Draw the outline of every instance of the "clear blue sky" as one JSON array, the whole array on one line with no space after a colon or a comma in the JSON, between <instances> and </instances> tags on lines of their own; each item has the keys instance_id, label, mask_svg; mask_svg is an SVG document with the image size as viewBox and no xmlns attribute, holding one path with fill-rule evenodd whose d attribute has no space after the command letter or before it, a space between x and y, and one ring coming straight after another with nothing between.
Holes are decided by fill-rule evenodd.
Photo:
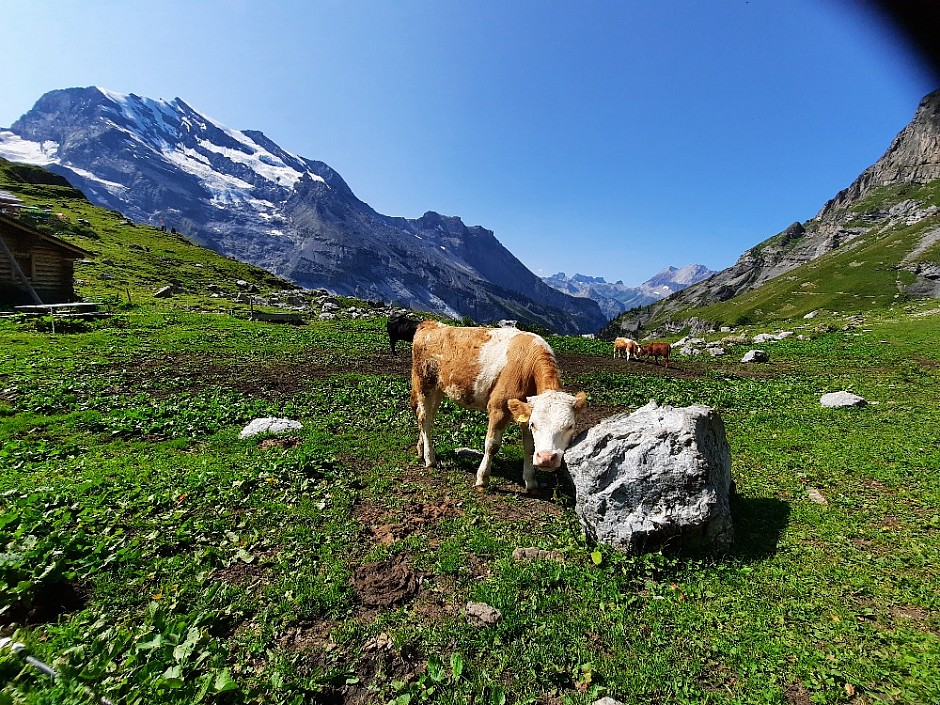
<instances>
[{"instance_id":1,"label":"clear blue sky","mask_svg":"<svg viewBox=\"0 0 940 705\"><path fill-rule=\"evenodd\" d=\"M730 265L743 251L798 220L805 220L881 155L912 116L921 97L937 87L916 57L862 0L327 0L1 0L0 35L8 61L0 76L0 126L8 126L51 89L92 85L153 98L178 98L234 129L259 129L289 151L328 163L343 176L360 198L384 214L414 217L432 209L488 228L535 273L576 272L637 284L667 265L704 264L716 270Z\"/></svg>"}]
</instances>

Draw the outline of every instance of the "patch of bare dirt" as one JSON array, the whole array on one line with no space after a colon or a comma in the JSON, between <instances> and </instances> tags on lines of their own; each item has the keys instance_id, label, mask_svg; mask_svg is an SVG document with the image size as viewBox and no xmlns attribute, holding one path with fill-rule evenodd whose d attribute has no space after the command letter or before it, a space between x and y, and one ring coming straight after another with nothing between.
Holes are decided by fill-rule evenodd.
<instances>
[{"instance_id":1,"label":"patch of bare dirt","mask_svg":"<svg viewBox=\"0 0 940 705\"><path fill-rule=\"evenodd\" d=\"M378 543L385 545L389 545L438 522L442 517L458 516L463 513L454 499L449 496L440 500L427 502L409 502L393 511L383 510L374 505L370 508L364 507L357 513L359 519L368 521L368 528Z\"/></svg>"},{"instance_id":2,"label":"patch of bare dirt","mask_svg":"<svg viewBox=\"0 0 940 705\"><path fill-rule=\"evenodd\" d=\"M934 369L940 366L940 361L934 359L917 356L913 356L912 359L919 365L923 368L928 369Z\"/></svg>"},{"instance_id":3,"label":"patch of bare dirt","mask_svg":"<svg viewBox=\"0 0 940 705\"><path fill-rule=\"evenodd\" d=\"M308 621L304 620L286 627L283 633L278 636L277 641L278 646L287 651L296 653L312 651L321 652L329 652L339 647L331 641L331 633L335 626L333 622L328 620L318 621Z\"/></svg>"},{"instance_id":4,"label":"patch of bare dirt","mask_svg":"<svg viewBox=\"0 0 940 705\"><path fill-rule=\"evenodd\" d=\"M451 576L431 575L425 579L418 594L409 607L410 611L419 617L422 624L427 624L440 622L454 615L459 611L456 602L457 589Z\"/></svg>"},{"instance_id":5,"label":"patch of bare dirt","mask_svg":"<svg viewBox=\"0 0 940 705\"><path fill-rule=\"evenodd\" d=\"M347 373L400 376L410 376L410 357L405 355L375 354L352 360L332 362L315 353L294 355L288 360L257 359L243 360L224 360L209 354L179 353L141 360L133 367L113 367L112 373L118 372L123 380L112 387L112 393L131 393L143 388L150 389L149 382L158 381L165 387L166 380L177 380L197 390L212 386L235 390L248 395L274 400L292 395L309 387L310 381Z\"/></svg>"},{"instance_id":6,"label":"patch of bare dirt","mask_svg":"<svg viewBox=\"0 0 940 705\"><path fill-rule=\"evenodd\" d=\"M380 634L365 644L355 669L361 684L347 686L343 691L343 705L371 705L377 702L375 693L369 691L361 685L377 682L397 680L408 684L424 670L424 655L408 643L397 649L387 635Z\"/></svg>"},{"instance_id":7,"label":"patch of bare dirt","mask_svg":"<svg viewBox=\"0 0 940 705\"><path fill-rule=\"evenodd\" d=\"M68 614L84 609L90 593L88 586L79 582L67 581L42 584L25 600L12 604L10 608L0 616L0 627L12 625L36 625L54 623L63 615Z\"/></svg>"},{"instance_id":8,"label":"patch of bare dirt","mask_svg":"<svg viewBox=\"0 0 940 705\"><path fill-rule=\"evenodd\" d=\"M268 566L275 555L281 551L278 547L254 556L254 559L250 562L235 560L230 565L216 569L212 574L212 578L231 584L253 588L265 582L268 572Z\"/></svg>"},{"instance_id":9,"label":"patch of bare dirt","mask_svg":"<svg viewBox=\"0 0 940 705\"><path fill-rule=\"evenodd\" d=\"M360 603L368 607L389 607L406 601L414 596L418 590L418 577L403 556L396 556L390 559L360 566L355 572L352 578L352 587Z\"/></svg>"},{"instance_id":10,"label":"patch of bare dirt","mask_svg":"<svg viewBox=\"0 0 940 705\"><path fill-rule=\"evenodd\" d=\"M479 502L493 516L501 520L525 523L534 526L540 526L554 521L563 514L563 507L551 501L553 490L557 487L563 494L567 491L560 479L560 472L553 473L541 473L537 476L540 482L548 478L551 484L535 494L526 491L524 487L515 481L497 486L491 486L481 492Z\"/></svg>"},{"instance_id":11,"label":"patch of bare dirt","mask_svg":"<svg viewBox=\"0 0 940 705\"><path fill-rule=\"evenodd\" d=\"M691 360L671 361L668 368L664 365L653 361L616 359L611 357L568 353L556 353L556 358L564 376L569 376L577 374L604 372L603 373L668 376L686 378L695 378L703 376L705 372L705 365L701 362Z\"/></svg>"},{"instance_id":12,"label":"patch of bare dirt","mask_svg":"<svg viewBox=\"0 0 940 705\"><path fill-rule=\"evenodd\" d=\"M891 613L893 617L907 619L916 622L924 622L929 618L929 613L924 609L912 606L896 606L891 609Z\"/></svg>"},{"instance_id":13,"label":"patch of bare dirt","mask_svg":"<svg viewBox=\"0 0 940 705\"><path fill-rule=\"evenodd\" d=\"M789 684L785 691L785 697L788 705L812 705L812 700L810 692L800 683Z\"/></svg>"},{"instance_id":14,"label":"patch of bare dirt","mask_svg":"<svg viewBox=\"0 0 940 705\"><path fill-rule=\"evenodd\" d=\"M303 439L297 436L281 436L273 438L266 438L262 440L258 447L262 450L278 449L283 450L293 448L302 443Z\"/></svg>"},{"instance_id":15,"label":"patch of bare dirt","mask_svg":"<svg viewBox=\"0 0 940 705\"><path fill-rule=\"evenodd\" d=\"M376 542L385 545L389 545L414 533L424 531L438 523L443 518L463 515L462 503L446 492L447 488L434 480L425 469L406 468L401 470L393 491L396 502L392 504L369 499L362 500L353 508L353 517L366 527Z\"/></svg>"},{"instance_id":16,"label":"patch of bare dirt","mask_svg":"<svg viewBox=\"0 0 940 705\"><path fill-rule=\"evenodd\" d=\"M214 578L230 584L239 585L244 585L251 584L260 579L264 571L263 567L254 562L249 564L239 561L235 561L231 565L215 570L212 574Z\"/></svg>"}]
</instances>

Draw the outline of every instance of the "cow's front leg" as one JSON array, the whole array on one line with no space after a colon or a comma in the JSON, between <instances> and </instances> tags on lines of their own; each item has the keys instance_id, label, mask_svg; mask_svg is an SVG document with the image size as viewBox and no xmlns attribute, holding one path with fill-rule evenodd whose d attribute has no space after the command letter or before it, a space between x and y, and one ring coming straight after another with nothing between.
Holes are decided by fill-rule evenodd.
<instances>
[{"instance_id":1,"label":"cow's front leg","mask_svg":"<svg viewBox=\"0 0 940 705\"><path fill-rule=\"evenodd\" d=\"M477 472L476 483L476 487L484 487L488 484L491 472L492 459L500 448L505 427L507 423L502 414L497 417L491 414L490 421L484 447L484 454Z\"/></svg>"},{"instance_id":2,"label":"cow's front leg","mask_svg":"<svg viewBox=\"0 0 940 705\"><path fill-rule=\"evenodd\" d=\"M539 486L535 478L534 459L535 445L533 435L527 423L522 426L523 445L524 453L523 478L527 492L534 492L538 490Z\"/></svg>"}]
</instances>

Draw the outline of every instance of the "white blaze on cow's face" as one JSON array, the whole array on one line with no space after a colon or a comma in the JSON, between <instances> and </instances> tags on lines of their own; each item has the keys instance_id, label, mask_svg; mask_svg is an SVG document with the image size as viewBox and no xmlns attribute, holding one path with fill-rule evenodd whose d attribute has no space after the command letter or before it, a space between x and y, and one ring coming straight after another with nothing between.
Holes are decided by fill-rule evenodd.
<instances>
[{"instance_id":1,"label":"white blaze on cow's face","mask_svg":"<svg viewBox=\"0 0 940 705\"><path fill-rule=\"evenodd\" d=\"M561 464L564 453L573 438L577 423L581 416L586 404L586 398L583 392L575 396L559 391L550 391L527 399L527 403L518 402L510 403L510 408L517 420L523 423L528 419L528 426L534 441L533 465L543 469L557 469Z\"/></svg>"}]
</instances>

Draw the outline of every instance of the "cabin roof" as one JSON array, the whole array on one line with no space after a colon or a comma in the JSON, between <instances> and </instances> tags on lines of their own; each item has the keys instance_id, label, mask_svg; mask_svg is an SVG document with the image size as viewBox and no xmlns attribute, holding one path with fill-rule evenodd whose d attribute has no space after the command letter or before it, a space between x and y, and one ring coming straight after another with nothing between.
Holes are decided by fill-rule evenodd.
<instances>
[{"instance_id":1,"label":"cabin roof","mask_svg":"<svg viewBox=\"0 0 940 705\"><path fill-rule=\"evenodd\" d=\"M88 258L93 257L93 254L79 247L54 236L44 233L35 229L16 219L0 214L0 236L4 235L11 230L18 231L43 242L62 251L64 256L75 258Z\"/></svg>"}]
</instances>

